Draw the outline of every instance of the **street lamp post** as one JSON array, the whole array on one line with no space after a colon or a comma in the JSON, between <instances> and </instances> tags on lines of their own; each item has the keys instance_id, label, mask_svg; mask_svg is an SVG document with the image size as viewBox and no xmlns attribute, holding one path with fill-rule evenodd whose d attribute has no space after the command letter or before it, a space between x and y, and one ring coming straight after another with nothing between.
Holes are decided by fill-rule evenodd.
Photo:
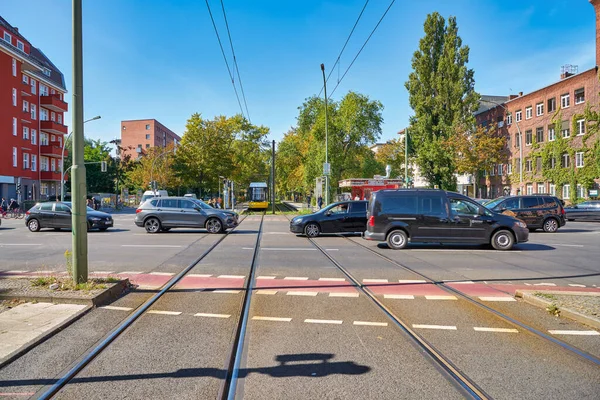
<instances>
[{"instance_id":1,"label":"street lamp post","mask_svg":"<svg viewBox=\"0 0 600 400\"><path fill-rule=\"evenodd\" d=\"M63 142L61 157L61 201L64 201L64 152L66 145L66 144L70 138L73 132L72 130L67 137ZM84 124L91 121L96 120L101 118L101 116L99 115L87 120L83 122Z\"/></svg>"},{"instance_id":2,"label":"street lamp post","mask_svg":"<svg viewBox=\"0 0 600 400\"><path fill-rule=\"evenodd\" d=\"M325 112L325 137L326 141L325 143L326 147L325 152L325 162L324 169L325 183L326 181L325 188L325 206L329 205L329 176L330 170L329 172L328 153L328 102L326 86L325 69L324 64L321 64L321 68L323 77L324 85Z\"/></svg>"}]
</instances>

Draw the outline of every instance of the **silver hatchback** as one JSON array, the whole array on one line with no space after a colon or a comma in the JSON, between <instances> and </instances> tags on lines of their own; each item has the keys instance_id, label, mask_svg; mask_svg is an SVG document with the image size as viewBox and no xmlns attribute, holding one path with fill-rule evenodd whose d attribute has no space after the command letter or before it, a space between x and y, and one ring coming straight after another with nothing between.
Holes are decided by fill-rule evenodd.
<instances>
[{"instance_id":1,"label":"silver hatchback","mask_svg":"<svg viewBox=\"0 0 600 400\"><path fill-rule=\"evenodd\" d=\"M220 233L225 231L238 225L238 214L234 212L225 210L215 209L200 200L187 197L158 197L149 199L139 206L136 211L135 224L140 227L144 227L148 233L166 232L173 228L204 228L210 233Z\"/></svg>"}]
</instances>

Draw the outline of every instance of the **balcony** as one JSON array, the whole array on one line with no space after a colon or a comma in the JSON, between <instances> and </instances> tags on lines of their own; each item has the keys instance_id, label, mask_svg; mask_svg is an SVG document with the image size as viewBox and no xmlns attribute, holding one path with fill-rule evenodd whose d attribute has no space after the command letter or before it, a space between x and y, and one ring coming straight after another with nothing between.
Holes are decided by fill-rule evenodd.
<instances>
[{"instance_id":1,"label":"balcony","mask_svg":"<svg viewBox=\"0 0 600 400\"><path fill-rule=\"evenodd\" d=\"M41 180L60 181L61 179L61 175L60 171L41 171L40 174Z\"/></svg>"},{"instance_id":2,"label":"balcony","mask_svg":"<svg viewBox=\"0 0 600 400\"><path fill-rule=\"evenodd\" d=\"M54 94L55 95L49 95L45 96L45 95L40 96L40 105L50 110L57 112L68 112L68 103L60 99L58 95Z\"/></svg>"},{"instance_id":3,"label":"balcony","mask_svg":"<svg viewBox=\"0 0 600 400\"><path fill-rule=\"evenodd\" d=\"M62 154L62 148L56 145L41 145L40 148L40 155L45 156L61 158ZM67 156L68 152L65 148L64 153L65 157Z\"/></svg>"},{"instance_id":4,"label":"balcony","mask_svg":"<svg viewBox=\"0 0 600 400\"><path fill-rule=\"evenodd\" d=\"M44 120L40 121L40 126L41 130L52 134L61 134L66 135L67 133L67 126L58 123L54 121L48 120Z\"/></svg>"}]
</instances>

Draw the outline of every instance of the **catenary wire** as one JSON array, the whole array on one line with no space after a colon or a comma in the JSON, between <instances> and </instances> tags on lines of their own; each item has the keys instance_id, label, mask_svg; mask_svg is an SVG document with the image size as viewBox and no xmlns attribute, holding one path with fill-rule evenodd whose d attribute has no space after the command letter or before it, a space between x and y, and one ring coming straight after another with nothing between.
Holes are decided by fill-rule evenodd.
<instances>
[{"instance_id":1,"label":"catenary wire","mask_svg":"<svg viewBox=\"0 0 600 400\"><path fill-rule=\"evenodd\" d=\"M245 117L237 89L235 85L234 78L232 73L223 48L213 16L210 7L208 0L205 0L208 10L214 29L224 59L231 81L242 115Z\"/></svg>"},{"instance_id":2,"label":"catenary wire","mask_svg":"<svg viewBox=\"0 0 600 400\"><path fill-rule=\"evenodd\" d=\"M249 122L251 123L250 114L248 108L244 90L240 74L232 40L224 6L223 0L221 0L221 4L225 22L229 40L232 52L234 65L237 73L239 85L240 87L245 108L247 117Z\"/></svg>"},{"instance_id":3,"label":"catenary wire","mask_svg":"<svg viewBox=\"0 0 600 400\"><path fill-rule=\"evenodd\" d=\"M372 36L375 32L382 21L395 2L395 0L392 0L390 4L368 37L354 58L336 85L331 93L328 97L331 97L338 87L358 57L361 53Z\"/></svg>"}]
</instances>

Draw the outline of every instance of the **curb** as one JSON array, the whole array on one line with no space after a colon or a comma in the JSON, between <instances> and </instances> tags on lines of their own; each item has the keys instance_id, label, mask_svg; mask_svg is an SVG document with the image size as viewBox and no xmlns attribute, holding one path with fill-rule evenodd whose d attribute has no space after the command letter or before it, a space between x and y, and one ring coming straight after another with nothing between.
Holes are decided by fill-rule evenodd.
<instances>
[{"instance_id":1,"label":"curb","mask_svg":"<svg viewBox=\"0 0 600 400\"><path fill-rule=\"evenodd\" d=\"M560 315L600 330L600 319L594 318L566 308L560 308ZM539 291L516 290L515 297L520 297L527 303L544 309L554 303L552 301L539 298L533 294ZM544 290L544 294L571 295L587 295L600 296L597 292L588 293L586 292L582 292L548 291Z\"/></svg>"},{"instance_id":2,"label":"curb","mask_svg":"<svg viewBox=\"0 0 600 400\"><path fill-rule=\"evenodd\" d=\"M105 290L93 298L87 299L77 299L62 297L40 296L20 296L0 295L0 300L11 300L16 299L28 301L50 302L58 304L82 304L87 306L49 331L32 340L4 358L0 360L0 369L1 369L26 353L33 348L49 339L81 318L93 309L108 302L124 293L128 288L130 284L128 279L124 279L114 285L110 288Z\"/></svg>"}]
</instances>

